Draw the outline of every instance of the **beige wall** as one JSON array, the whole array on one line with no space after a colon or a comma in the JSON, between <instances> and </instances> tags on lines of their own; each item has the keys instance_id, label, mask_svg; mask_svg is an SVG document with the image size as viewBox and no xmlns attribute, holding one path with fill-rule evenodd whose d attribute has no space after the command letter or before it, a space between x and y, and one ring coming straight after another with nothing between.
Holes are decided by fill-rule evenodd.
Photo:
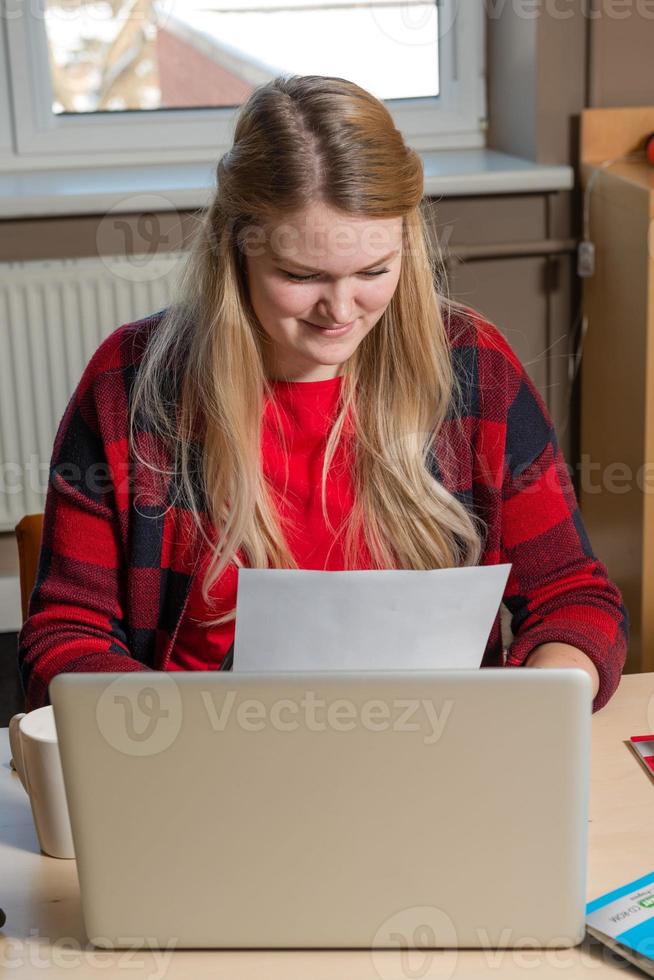
<instances>
[{"instance_id":1,"label":"beige wall","mask_svg":"<svg viewBox=\"0 0 654 980\"><path fill-rule=\"evenodd\" d=\"M15 540L12 534L2 534L0 537L0 576L18 575L18 563ZM2 630L2 624L0 624L0 633Z\"/></svg>"},{"instance_id":2,"label":"beige wall","mask_svg":"<svg viewBox=\"0 0 654 980\"><path fill-rule=\"evenodd\" d=\"M654 101L652 66L654 51L654 6L647 0L625 0L617 4L609 0L570 0L550 5L542 2L540 17L519 16L520 3L489 4L488 33L489 95L489 145L545 163L577 163L579 114L582 108L636 105L651 105ZM565 17L555 17L545 11L549 8L564 11Z\"/></svg>"},{"instance_id":3,"label":"beige wall","mask_svg":"<svg viewBox=\"0 0 654 980\"><path fill-rule=\"evenodd\" d=\"M624 7L631 13L623 19L614 19L604 16L592 21L590 28L588 80L588 107L607 107L654 104L654 80L652 76L652 66L654 59L654 7L651 3L633 4ZM646 9L650 12L647 19L637 12ZM594 0L595 8L602 9L599 0Z\"/></svg>"}]
</instances>

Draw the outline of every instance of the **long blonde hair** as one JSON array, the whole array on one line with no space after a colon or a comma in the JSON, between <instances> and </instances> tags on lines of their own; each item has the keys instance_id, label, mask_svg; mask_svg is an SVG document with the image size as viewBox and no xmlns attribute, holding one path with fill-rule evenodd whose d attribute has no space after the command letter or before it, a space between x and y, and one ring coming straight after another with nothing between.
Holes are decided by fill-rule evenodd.
<instances>
[{"instance_id":1,"label":"long blonde hair","mask_svg":"<svg viewBox=\"0 0 654 980\"><path fill-rule=\"evenodd\" d=\"M265 339L249 301L241 238L244 227L262 227L320 200L348 215L376 218L403 217L403 250L399 282L387 309L344 366L340 407L327 440L322 478L322 511L327 521L325 487L330 464L350 418L355 506L344 527L331 530L343 534L346 568L355 567L360 532L377 568L427 569L478 563L481 551L481 524L434 476L429 466L441 426L456 404L456 384L442 310L447 301L439 290L443 268L429 240L423 201L423 168L419 155L406 145L384 103L348 80L321 76L281 76L255 90L240 111L232 148L218 161L216 194L200 223L176 297L149 340L134 383L130 411L130 446L136 457L153 471L163 473L159 462L140 450L139 431L147 419L148 439L160 438L170 457L177 496L175 503L193 514L193 524L212 552L203 584L204 599L230 562L241 563L236 552L242 551L251 567L297 568L261 465L261 421L266 399L272 395L261 352ZM235 616L233 611L211 622L223 623Z\"/></svg>"}]
</instances>

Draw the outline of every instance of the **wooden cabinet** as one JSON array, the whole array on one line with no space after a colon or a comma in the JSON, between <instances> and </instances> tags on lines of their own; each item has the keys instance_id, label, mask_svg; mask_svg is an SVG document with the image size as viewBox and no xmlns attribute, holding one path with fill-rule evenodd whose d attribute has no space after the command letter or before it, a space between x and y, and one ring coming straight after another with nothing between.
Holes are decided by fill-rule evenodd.
<instances>
[{"instance_id":1,"label":"wooden cabinet","mask_svg":"<svg viewBox=\"0 0 654 980\"><path fill-rule=\"evenodd\" d=\"M592 180L588 203L590 239L596 247L595 273L584 281L583 306L586 327L581 379L580 504L594 550L607 565L610 575L621 589L631 617L631 639L627 671L654 671L654 170L643 157L600 166L607 161L637 153L646 135L654 130L654 107L627 109L588 110L582 114L581 159L583 188Z\"/></svg>"},{"instance_id":2,"label":"wooden cabinet","mask_svg":"<svg viewBox=\"0 0 654 980\"><path fill-rule=\"evenodd\" d=\"M507 194L490 197L452 198L430 202L433 232L446 262L450 294L455 299L474 307L490 319L506 337L538 388L552 416L564 455L569 458L572 432L568 359L573 310L575 240L570 237L566 221L561 220L563 197L561 193Z\"/></svg>"}]
</instances>

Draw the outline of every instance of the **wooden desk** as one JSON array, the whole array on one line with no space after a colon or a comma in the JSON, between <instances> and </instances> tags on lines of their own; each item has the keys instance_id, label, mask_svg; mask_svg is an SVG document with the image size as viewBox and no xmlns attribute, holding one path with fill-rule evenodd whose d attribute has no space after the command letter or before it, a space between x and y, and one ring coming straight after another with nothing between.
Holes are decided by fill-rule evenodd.
<instances>
[{"instance_id":1,"label":"wooden desk","mask_svg":"<svg viewBox=\"0 0 654 980\"><path fill-rule=\"evenodd\" d=\"M0 729L0 903L8 917L0 936L0 963L12 979L43 975L58 980L72 976L115 978L137 975L158 980L221 978L228 980L283 980L386 980L499 977L505 980L535 976L566 980L644 976L595 942L566 950L434 951L404 953L392 950L352 951L104 951L88 946L83 928L75 863L41 855L33 828L28 800L15 774L9 768L7 729ZM619 689L609 705L594 717L591 785L588 895L590 899L654 869L654 785L623 742L629 735L654 731L654 673L624 676Z\"/></svg>"}]
</instances>

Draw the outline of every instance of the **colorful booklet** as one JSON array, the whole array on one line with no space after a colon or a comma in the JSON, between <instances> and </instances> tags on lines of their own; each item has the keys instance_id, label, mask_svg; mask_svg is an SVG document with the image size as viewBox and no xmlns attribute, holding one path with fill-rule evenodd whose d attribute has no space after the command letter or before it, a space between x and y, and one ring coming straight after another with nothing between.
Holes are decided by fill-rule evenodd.
<instances>
[{"instance_id":1,"label":"colorful booklet","mask_svg":"<svg viewBox=\"0 0 654 980\"><path fill-rule=\"evenodd\" d=\"M646 735L632 736L627 744L628 744L651 778L654 779L654 734Z\"/></svg>"},{"instance_id":2,"label":"colorful booklet","mask_svg":"<svg viewBox=\"0 0 654 980\"><path fill-rule=\"evenodd\" d=\"M586 925L589 933L650 976L654 977L654 871L647 875L610 892L588 904L586 908Z\"/></svg>"}]
</instances>

